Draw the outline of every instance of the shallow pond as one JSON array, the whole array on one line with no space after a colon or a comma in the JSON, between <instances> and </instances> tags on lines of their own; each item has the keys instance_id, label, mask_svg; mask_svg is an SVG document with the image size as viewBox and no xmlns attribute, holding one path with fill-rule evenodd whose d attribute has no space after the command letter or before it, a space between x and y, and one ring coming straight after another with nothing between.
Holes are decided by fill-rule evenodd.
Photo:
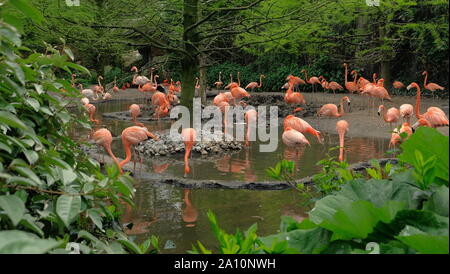
<instances>
[{"instance_id":1,"label":"shallow pond","mask_svg":"<svg viewBox=\"0 0 450 274\"><path fill-rule=\"evenodd\" d=\"M259 190L199 189L186 190L170 185L159 183L141 176L137 172L135 186L137 190L135 200L136 206L134 210L128 209L123 218L124 223L133 222L134 228L126 233L142 240L151 234L159 236L162 253L183 253L191 249L191 245L199 239L208 248L213 248L216 244L206 213L209 208L216 214L220 226L229 233L234 233L236 228L244 230L254 223L258 222L258 235L269 235L277 232L280 222L280 216L289 215L299 220L305 217L310 209L304 206L304 202L295 190ZM295 161L299 178L315 174L321 168L315 164L325 157L329 148L337 146L339 142L337 135L324 133L325 144L321 145L314 139L307 136L312 146L297 150L286 149L281 140L275 152L260 153L257 141L252 143L250 147L233 153L204 156L194 153L190 160L191 174L187 177L195 179L208 179L236 181L257 181L270 180L265 171L267 167L276 165L277 161L283 158ZM345 156L348 163L353 163L383 157L388 145L388 139L345 137ZM159 173L175 177L182 177L184 172L183 153L169 156L144 157L143 169L150 173ZM132 125L131 121L120 121L102 118L101 113L129 110L130 101L112 101L112 102L97 104L96 119L101 119L101 127L107 127L114 136L119 136L124 128ZM170 129L171 121L144 122L151 132ZM119 137L113 140L113 151L119 158L124 158L124 151ZM74 129L72 135L79 140L86 140L88 135L86 130ZM334 150L331 155L337 156L339 150ZM136 100L132 103L144 103Z\"/></svg>"}]
</instances>

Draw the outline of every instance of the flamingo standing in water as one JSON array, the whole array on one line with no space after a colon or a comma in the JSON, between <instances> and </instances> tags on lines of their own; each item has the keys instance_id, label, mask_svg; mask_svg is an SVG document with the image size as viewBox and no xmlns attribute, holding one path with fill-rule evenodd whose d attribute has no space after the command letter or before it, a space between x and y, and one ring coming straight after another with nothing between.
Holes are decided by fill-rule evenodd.
<instances>
[{"instance_id":1,"label":"flamingo standing in water","mask_svg":"<svg viewBox=\"0 0 450 274\"><path fill-rule=\"evenodd\" d=\"M219 89L220 89L223 84L223 82L221 80L221 76L222 72L219 72L219 77L218 82L217 80L214 84L218 90Z\"/></svg>"},{"instance_id":2,"label":"flamingo standing in water","mask_svg":"<svg viewBox=\"0 0 450 274\"><path fill-rule=\"evenodd\" d=\"M345 120L339 120L336 124L336 129L338 133L339 137L340 146L339 161L343 161L344 143L344 137L347 132L348 132L349 126L348 122Z\"/></svg>"},{"instance_id":3,"label":"flamingo standing in water","mask_svg":"<svg viewBox=\"0 0 450 274\"><path fill-rule=\"evenodd\" d=\"M107 129L105 128L101 128L96 131L92 134L92 138L95 142L98 145L103 147L117 165L120 171L120 174L122 174L122 170L120 166L120 164L118 160L112 152L111 148L112 138L111 132Z\"/></svg>"},{"instance_id":4,"label":"flamingo standing in water","mask_svg":"<svg viewBox=\"0 0 450 274\"><path fill-rule=\"evenodd\" d=\"M77 86L80 88L80 93L84 96L90 99L97 100L99 99L99 97L97 93L96 93L91 89L83 89L83 85L81 83Z\"/></svg>"},{"instance_id":5,"label":"flamingo standing in water","mask_svg":"<svg viewBox=\"0 0 450 274\"><path fill-rule=\"evenodd\" d=\"M286 127L288 128L285 128L283 133L282 136L282 140L284 144L288 147L299 147L297 146L302 145L306 144L310 146L309 142L303 134L290 127Z\"/></svg>"},{"instance_id":6,"label":"flamingo standing in water","mask_svg":"<svg viewBox=\"0 0 450 274\"><path fill-rule=\"evenodd\" d=\"M98 95L98 94L102 94L103 97L104 94L104 88L101 83L100 80L103 80L103 77L102 76L98 76L97 78L98 84L93 87L93 91Z\"/></svg>"},{"instance_id":7,"label":"flamingo standing in water","mask_svg":"<svg viewBox=\"0 0 450 274\"><path fill-rule=\"evenodd\" d=\"M338 118L344 115L344 109L343 104L345 100L349 106L350 105L350 101L349 97L345 96L341 98L340 103L340 108L338 113L338 107L334 104L327 104L323 105L319 110L318 109L317 116L320 122L320 116L338 117L336 118Z\"/></svg>"},{"instance_id":8,"label":"flamingo standing in water","mask_svg":"<svg viewBox=\"0 0 450 274\"><path fill-rule=\"evenodd\" d=\"M244 89L240 87L239 86L238 84L234 83L233 82L230 86L230 91L233 98L233 102L235 106L236 104L236 100L240 100L245 97L250 97L249 93Z\"/></svg>"},{"instance_id":9,"label":"flamingo standing in water","mask_svg":"<svg viewBox=\"0 0 450 274\"><path fill-rule=\"evenodd\" d=\"M324 143L323 142L320 132L314 129L309 123L302 119L293 115L288 115L284 120L283 124L284 128L285 129L289 127L294 129L299 132L303 134L308 133L312 135L317 137L317 138L320 143Z\"/></svg>"},{"instance_id":10,"label":"flamingo standing in water","mask_svg":"<svg viewBox=\"0 0 450 274\"><path fill-rule=\"evenodd\" d=\"M245 88L245 89L249 89L253 92L255 88L261 88L262 84L262 78L266 78L265 77L264 75L260 75L260 79L259 86L257 82L250 82Z\"/></svg>"},{"instance_id":11,"label":"flamingo standing in water","mask_svg":"<svg viewBox=\"0 0 450 274\"><path fill-rule=\"evenodd\" d=\"M353 82L349 82L347 77L348 71L348 64L346 63L344 63L345 71L345 87L349 92L353 94L354 93L358 93L359 91L359 90L358 86L356 82L357 76L357 72L354 70L351 71L351 74L354 75L354 80Z\"/></svg>"},{"instance_id":12,"label":"flamingo standing in water","mask_svg":"<svg viewBox=\"0 0 450 274\"><path fill-rule=\"evenodd\" d=\"M96 123L97 127L99 125L100 121L95 119L95 116L96 108L93 104L87 103L89 104L85 104L84 106L87 110L89 114L89 120L92 122Z\"/></svg>"},{"instance_id":13,"label":"flamingo standing in water","mask_svg":"<svg viewBox=\"0 0 450 274\"><path fill-rule=\"evenodd\" d=\"M143 127L145 125L137 121L137 118L140 114L141 113L140 106L136 104L132 104L131 106L130 104L129 110L132 117L132 121L134 122L136 126Z\"/></svg>"},{"instance_id":14,"label":"flamingo standing in water","mask_svg":"<svg viewBox=\"0 0 450 274\"><path fill-rule=\"evenodd\" d=\"M256 110L252 109L251 109L245 112L245 120L247 124L247 130L245 140L245 145L248 146L249 146L249 142L250 131L250 127L252 127L256 125L257 118L257 114Z\"/></svg>"},{"instance_id":15,"label":"flamingo standing in water","mask_svg":"<svg viewBox=\"0 0 450 274\"><path fill-rule=\"evenodd\" d=\"M305 73L305 77L306 83L311 84L313 88L312 87L313 93L315 89L315 85L318 84L320 85L320 81L319 81L318 77L311 77L308 79L307 71L304 69L302 69L301 72L302 73L304 72Z\"/></svg>"},{"instance_id":16,"label":"flamingo standing in water","mask_svg":"<svg viewBox=\"0 0 450 274\"><path fill-rule=\"evenodd\" d=\"M384 105L380 105L378 109L378 114L379 116L382 115L382 117L385 122L390 124L390 128L392 131L392 124L397 122L399 120L400 116L400 110L394 107L389 108L386 112L385 109Z\"/></svg>"},{"instance_id":17,"label":"flamingo standing in water","mask_svg":"<svg viewBox=\"0 0 450 274\"><path fill-rule=\"evenodd\" d=\"M417 88L416 99L415 112L416 118L420 120L421 118L426 119L433 128L441 127L445 126L449 126L449 121L445 114L440 108L436 107L429 107L425 113L424 114L420 114L420 97L421 95L420 88L417 83L414 82L407 86L408 91L412 88ZM415 128L419 125L417 123L413 125L413 128Z\"/></svg>"},{"instance_id":18,"label":"flamingo standing in water","mask_svg":"<svg viewBox=\"0 0 450 274\"><path fill-rule=\"evenodd\" d=\"M143 141L148 139L148 137L149 137L158 141L158 137L153 134L146 129L148 128L136 126L132 126L124 129L121 136L122 142L125 150L126 156L124 160L119 163L119 167L122 169L124 165L130 161L131 159L131 150L130 146L135 145ZM136 163L134 160L134 171L135 169Z\"/></svg>"},{"instance_id":19,"label":"flamingo standing in water","mask_svg":"<svg viewBox=\"0 0 450 274\"><path fill-rule=\"evenodd\" d=\"M137 73L133 76L132 83L134 85L144 85L146 83L152 81L145 76L139 76L138 74L138 70L136 66L133 66L131 69L131 71L133 71ZM153 70L153 68L152 67L151 70L151 74Z\"/></svg>"},{"instance_id":20,"label":"flamingo standing in water","mask_svg":"<svg viewBox=\"0 0 450 274\"><path fill-rule=\"evenodd\" d=\"M185 163L184 176L186 177L190 172L190 170L188 160L192 148L196 141L196 133L195 129L191 128L186 128L182 130L181 136L183 141L185 145L185 154L184 159Z\"/></svg>"},{"instance_id":21,"label":"flamingo standing in water","mask_svg":"<svg viewBox=\"0 0 450 274\"><path fill-rule=\"evenodd\" d=\"M410 104L402 104L399 109L400 111L400 115L404 120L405 121L409 123L410 122L410 118L413 116L414 110L413 106Z\"/></svg>"},{"instance_id":22,"label":"flamingo standing in water","mask_svg":"<svg viewBox=\"0 0 450 274\"><path fill-rule=\"evenodd\" d=\"M429 72L425 71L421 74L424 75L425 75L424 83L424 87L427 91L428 90L432 91L432 96L434 100L434 91L439 90L444 90L444 87L441 86L435 83L429 83L427 84L428 73Z\"/></svg>"}]
</instances>

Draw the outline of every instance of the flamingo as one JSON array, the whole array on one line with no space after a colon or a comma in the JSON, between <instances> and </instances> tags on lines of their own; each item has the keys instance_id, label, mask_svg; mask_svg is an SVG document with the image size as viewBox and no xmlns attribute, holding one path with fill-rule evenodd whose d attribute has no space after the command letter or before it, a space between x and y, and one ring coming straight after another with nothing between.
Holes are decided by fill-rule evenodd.
<instances>
[{"instance_id":1,"label":"flamingo","mask_svg":"<svg viewBox=\"0 0 450 274\"><path fill-rule=\"evenodd\" d=\"M195 142L196 137L196 133L195 129L191 128L186 128L182 130L181 136L183 141L185 145L185 154L184 159L185 163L184 176L186 177L189 172L190 174L190 170L188 160L191 150L196 141Z\"/></svg>"},{"instance_id":2,"label":"flamingo","mask_svg":"<svg viewBox=\"0 0 450 274\"><path fill-rule=\"evenodd\" d=\"M119 92L119 89L117 85L116 76L114 77L114 81L113 92L115 93Z\"/></svg>"},{"instance_id":3,"label":"flamingo","mask_svg":"<svg viewBox=\"0 0 450 274\"><path fill-rule=\"evenodd\" d=\"M84 105L84 106L87 110L89 114L89 120L92 122L96 123L96 125L99 125L100 121L95 119L94 116L95 118L96 107L93 105L89 103L87 104Z\"/></svg>"},{"instance_id":4,"label":"flamingo","mask_svg":"<svg viewBox=\"0 0 450 274\"><path fill-rule=\"evenodd\" d=\"M222 72L219 72L219 77L218 82L217 80L214 84L218 90L219 88L220 90L220 88L223 84L223 82L221 80L221 76Z\"/></svg>"},{"instance_id":5,"label":"flamingo","mask_svg":"<svg viewBox=\"0 0 450 274\"><path fill-rule=\"evenodd\" d=\"M138 70L136 66L133 66L131 69L131 71L137 72L136 73L133 77L132 84L135 85L143 85L148 82L150 82L150 81L147 77L143 76L139 76L138 74ZM151 73L153 72L153 68L151 68Z\"/></svg>"},{"instance_id":6,"label":"flamingo","mask_svg":"<svg viewBox=\"0 0 450 274\"><path fill-rule=\"evenodd\" d=\"M135 125L140 127L144 127L144 124L141 123L137 121L137 118L140 114L141 113L140 106L136 104L132 104L131 106L130 104L129 110L131 114L132 118L132 120L135 124Z\"/></svg>"},{"instance_id":7,"label":"flamingo","mask_svg":"<svg viewBox=\"0 0 450 274\"><path fill-rule=\"evenodd\" d=\"M345 69L345 87L349 92L353 94L354 93L358 93L359 89L358 90L358 86L356 82L357 76L357 72L354 70L351 71L352 76L354 73L354 80L353 82L349 82L347 77L348 71L348 64L346 63L344 63Z\"/></svg>"},{"instance_id":8,"label":"flamingo","mask_svg":"<svg viewBox=\"0 0 450 274\"><path fill-rule=\"evenodd\" d=\"M82 105L90 104L89 103L89 99L87 97L83 97L80 101L81 101Z\"/></svg>"},{"instance_id":9,"label":"flamingo","mask_svg":"<svg viewBox=\"0 0 450 274\"><path fill-rule=\"evenodd\" d=\"M233 98L233 102L235 106L236 104L236 99L239 100L240 100L245 97L250 97L250 94L244 89L239 86L240 85L236 83L232 83L230 87L230 91Z\"/></svg>"},{"instance_id":10,"label":"flamingo","mask_svg":"<svg viewBox=\"0 0 450 274\"><path fill-rule=\"evenodd\" d=\"M424 87L427 91L428 90L432 91L432 96L434 100L434 91L439 90L444 90L444 87L441 86L435 83L429 83L427 84L428 73L429 72L425 71L421 74L424 75L425 75L424 83Z\"/></svg>"},{"instance_id":11,"label":"flamingo","mask_svg":"<svg viewBox=\"0 0 450 274\"><path fill-rule=\"evenodd\" d=\"M84 96L91 99L96 100L98 100L99 97L97 93L96 93L91 89L83 89L83 85L81 83L77 86L80 88L80 93Z\"/></svg>"},{"instance_id":12,"label":"flamingo","mask_svg":"<svg viewBox=\"0 0 450 274\"><path fill-rule=\"evenodd\" d=\"M426 119L433 128L441 127L445 126L449 126L449 121L445 114L440 108L436 107L429 107L425 113L424 114L420 114L420 88L417 83L414 82L409 85L408 84L407 90L410 90L412 88L417 88L416 99L415 114L417 119L421 119L422 118Z\"/></svg>"},{"instance_id":13,"label":"flamingo","mask_svg":"<svg viewBox=\"0 0 450 274\"><path fill-rule=\"evenodd\" d=\"M266 78L265 77L264 75L260 75L260 81L259 86L257 82L251 82L244 88L247 89L251 89L252 93L253 92L255 88L261 88L262 84L262 78Z\"/></svg>"},{"instance_id":14,"label":"flamingo","mask_svg":"<svg viewBox=\"0 0 450 274\"><path fill-rule=\"evenodd\" d=\"M158 119L167 115L169 111L170 105L170 104L164 93L158 91L156 92L155 92L151 98L152 104L155 108L154 114Z\"/></svg>"},{"instance_id":15,"label":"flamingo","mask_svg":"<svg viewBox=\"0 0 450 274\"><path fill-rule=\"evenodd\" d=\"M286 81L288 81L282 88L282 89L286 89L290 86L288 85L293 85L294 90L300 91L299 90L299 86L302 85L306 85L306 82L302 79L300 77L292 76L294 75L289 75L288 77L287 75Z\"/></svg>"},{"instance_id":16,"label":"flamingo","mask_svg":"<svg viewBox=\"0 0 450 274\"><path fill-rule=\"evenodd\" d=\"M249 146L249 142L248 141L250 133L250 130L251 124L256 124L257 118L257 114L256 110L252 109L251 109L245 112L245 120L247 124L247 130L245 140L246 144L244 145Z\"/></svg>"},{"instance_id":17,"label":"flamingo","mask_svg":"<svg viewBox=\"0 0 450 274\"><path fill-rule=\"evenodd\" d=\"M399 120L400 116L400 110L394 107L389 108L386 112L385 109L384 105L380 105L378 109L378 114L379 116L382 115L383 119L385 122L390 124L391 129L392 131L392 124L397 122Z\"/></svg>"},{"instance_id":18,"label":"flamingo","mask_svg":"<svg viewBox=\"0 0 450 274\"><path fill-rule=\"evenodd\" d=\"M293 85L291 84L286 92L284 99L284 100L287 104L291 104L295 105L300 104L306 104L306 102L303 95L299 92L293 92L292 87L293 89ZM302 109L298 108L294 110L294 113Z\"/></svg>"},{"instance_id":19,"label":"flamingo","mask_svg":"<svg viewBox=\"0 0 450 274\"><path fill-rule=\"evenodd\" d=\"M415 129L420 126L431 127L432 127L431 123L427 120L425 118L422 118L418 119L416 123L411 127L414 129Z\"/></svg>"},{"instance_id":20,"label":"flamingo","mask_svg":"<svg viewBox=\"0 0 450 274\"><path fill-rule=\"evenodd\" d=\"M285 128L283 133L282 136L282 140L284 144L288 147L297 147L298 145L302 145L306 144L310 146L310 144L303 134L290 127L286 127L288 128Z\"/></svg>"},{"instance_id":21,"label":"flamingo","mask_svg":"<svg viewBox=\"0 0 450 274\"><path fill-rule=\"evenodd\" d=\"M349 126L348 122L345 120L339 120L336 124L336 131L337 131L339 135L339 139L340 145L339 161L343 161L344 143L344 137L347 132L348 132Z\"/></svg>"},{"instance_id":22,"label":"flamingo","mask_svg":"<svg viewBox=\"0 0 450 274\"><path fill-rule=\"evenodd\" d=\"M93 90L96 94L100 94L99 93L103 95L104 91L104 89L100 81L100 79L103 80L103 77L101 76L99 76L97 77L98 85L93 86Z\"/></svg>"},{"instance_id":23,"label":"flamingo","mask_svg":"<svg viewBox=\"0 0 450 274\"><path fill-rule=\"evenodd\" d=\"M410 122L410 118L413 116L414 110L413 106L410 104L402 104L399 109L400 111L400 116L409 123Z\"/></svg>"},{"instance_id":24,"label":"flamingo","mask_svg":"<svg viewBox=\"0 0 450 274\"><path fill-rule=\"evenodd\" d=\"M199 83L199 79L200 78L196 77L195 92L195 96L199 96L200 92L200 89L201 87Z\"/></svg>"},{"instance_id":25,"label":"flamingo","mask_svg":"<svg viewBox=\"0 0 450 274\"><path fill-rule=\"evenodd\" d=\"M411 134L412 136L413 131L412 128L408 122L404 122L401 127L399 131L398 128L395 128L392 133L389 145L388 147L391 148L391 147L395 148L395 145L401 141L402 141L400 134L404 132L407 134L407 139Z\"/></svg>"},{"instance_id":26,"label":"flamingo","mask_svg":"<svg viewBox=\"0 0 450 274\"><path fill-rule=\"evenodd\" d=\"M331 89L332 90L334 95L336 95L336 90L342 90L344 89L341 85L334 81L329 82L322 76L321 76L323 80L322 81L321 83L323 88L327 90Z\"/></svg>"},{"instance_id":27,"label":"flamingo","mask_svg":"<svg viewBox=\"0 0 450 274\"><path fill-rule=\"evenodd\" d=\"M308 133L312 135L317 137L317 138L320 143L324 143L323 142L320 132L314 129L309 123L302 119L293 115L288 115L284 120L283 124L284 128L285 129L289 127L303 134Z\"/></svg>"},{"instance_id":28,"label":"flamingo","mask_svg":"<svg viewBox=\"0 0 450 274\"><path fill-rule=\"evenodd\" d=\"M223 114L224 133L225 136L227 133L227 112L229 108L230 104L226 101L220 101L217 105L217 106Z\"/></svg>"},{"instance_id":29,"label":"flamingo","mask_svg":"<svg viewBox=\"0 0 450 274\"><path fill-rule=\"evenodd\" d=\"M131 151L130 147L131 145L135 145L143 141L148 139L148 137L149 137L158 141L158 137L153 134L146 129L148 128L136 126L126 127L122 132L121 137L124 148L125 149L126 157L124 160L119 163L119 167L122 169L124 165L130 161L131 157ZM134 160L134 171L136 162Z\"/></svg>"},{"instance_id":30,"label":"flamingo","mask_svg":"<svg viewBox=\"0 0 450 274\"><path fill-rule=\"evenodd\" d=\"M395 89L399 89L407 87L401 82L396 80L393 82L393 86Z\"/></svg>"},{"instance_id":31,"label":"flamingo","mask_svg":"<svg viewBox=\"0 0 450 274\"><path fill-rule=\"evenodd\" d=\"M334 104L325 104L318 110L317 115L319 119L321 115L322 116L336 117L338 118L344 115L344 111L343 102L346 101L348 105L350 105L350 101L349 97L345 96L341 98L340 103L340 108L338 113L338 107Z\"/></svg>"},{"instance_id":32,"label":"flamingo","mask_svg":"<svg viewBox=\"0 0 450 274\"><path fill-rule=\"evenodd\" d=\"M315 87L316 84L320 84L320 82L318 78L319 77L311 77L308 79L307 71L304 69L302 69L301 72L302 73L304 72L305 73L305 77L306 83L311 84L312 84L313 88L313 93L315 89Z\"/></svg>"},{"instance_id":33,"label":"flamingo","mask_svg":"<svg viewBox=\"0 0 450 274\"><path fill-rule=\"evenodd\" d=\"M101 128L96 131L92 134L92 138L95 142L97 145L102 146L105 150L111 157L113 160L117 165L120 171L120 174L122 174L122 170L120 166L120 164L118 160L112 152L111 148L112 138L111 132L107 129L105 128Z\"/></svg>"}]
</instances>

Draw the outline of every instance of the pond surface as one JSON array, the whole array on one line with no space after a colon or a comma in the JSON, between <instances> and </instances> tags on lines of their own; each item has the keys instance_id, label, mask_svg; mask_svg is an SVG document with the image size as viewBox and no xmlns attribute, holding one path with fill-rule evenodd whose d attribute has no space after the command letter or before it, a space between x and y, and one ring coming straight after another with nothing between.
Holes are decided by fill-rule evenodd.
<instances>
[{"instance_id":1,"label":"pond surface","mask_svg":"<svg viewBox=\"0 0 450 274\"><path fill-rule=\"evenodd\" d=\"M229 233L234 233L236 228L245 230L254 223L258 223L258 235L263 236L276 233L279 228L280 216L288 215L300 220L306 217L309 210L298 193L294 189L280 190L259 190L199 189L186 190L170 185L159 183L144 177L139 177L139 171L136 175L136 209L128 208L123 217L124 223L133 222L134 227L126 233L136 236L139 242L152 234L159 237L162 253L184 253L191 248L192 244L199 240L208 248L213 249L217 244L211 230L207 215L208 208L216 214L220 226ZM306 137L311 141L311 146L296 150L287 149L281 141L275 152L259 153L258 141L252 142L250 147L234 153L202 156L196 152L189 161L191 172L188 177L194 179L206 179L238 181L256 181L271 180L266 174L265 169L276 164L279 160L284 158L296 162L296 173L299 178L312 175L320 171L320 166L316 166L317 162L326 157L329 148L339 145L338 135L324 133L325 145L319 144L315 138ZM345 158L349 163L353 163L383 157L389 143L388 139L345 137ZM169 156L145 156L142 169L150 173L158 173L175 177L182 177L184 173L183 153ZM115 101L97 104L96 119L101 119L101 126L109 129L113 136L119 136L124 128L133 125L131 121L121 121L103 118L100 113L120 111L127 111L130 103L145 103L136 99L135 101ZM143 122L151 132L169 130L171 121L161 121L159 122ZM125 154L119 137L113 140L113 153L121 159ZM89 131L75 128L71 135L80 140L86 141ZM337 157L338 149L329 153ZM278 133L281 137L281 127Z\"/></svg>"}]
</instances>

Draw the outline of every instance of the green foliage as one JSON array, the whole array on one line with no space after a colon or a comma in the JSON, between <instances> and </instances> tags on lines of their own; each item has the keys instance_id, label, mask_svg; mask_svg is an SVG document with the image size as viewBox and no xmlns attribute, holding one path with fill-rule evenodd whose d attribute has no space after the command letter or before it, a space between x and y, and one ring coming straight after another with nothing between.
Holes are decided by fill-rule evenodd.
<instances>
[{"instance_id":1,"label":"green foliage","mask_svg":"<svg viewBox=\"0 0 450 274\"><path fill-rule=\"evenodd\" d=\"M68 253L68 244L79 246L82 253L151 253L158 250L156 239L151 239L154 250L148 241L139 247L126 237L116 224L123 204L133 205L132 201L134 190L131 177L127 175L121 176L116 165L106 168L106 174L101 173L99 164L81 151L78 145L69 138L68 129L77 126L90 127L85 118L76 116L67 110L67 105L72 104L80 108L78 91L72 88L69 82L55 77L55 70L70 72L88 72L85 68L70 62L72 55L70 50L63 45L63 50L60 51L48 45L45 55L21 46L22 41L16 26L0 21L0 119L0 231L0 253ZM12 1L24 14L34 20L39 21L41 17L24 1ZM24 52L29 54L24 58Z\"/></svg>"},{"instance_id":2,"label":"green foliage","mask_svg":"<svg viewBox=\"0 0 450 274\"><path fill-rule=\"evenodd\" d=\"M448 185L449 172L448 174L449 164L448 154L449 146L449 137L441 134L436 129L425 127L419 127L413 135L401 145L402 152L398 157L401 161L405 162L413 166L415 170L415 174L417 182L422 189L427 189L431 183L435 183L439 185Z\"/></svg>"}]
</instances>

